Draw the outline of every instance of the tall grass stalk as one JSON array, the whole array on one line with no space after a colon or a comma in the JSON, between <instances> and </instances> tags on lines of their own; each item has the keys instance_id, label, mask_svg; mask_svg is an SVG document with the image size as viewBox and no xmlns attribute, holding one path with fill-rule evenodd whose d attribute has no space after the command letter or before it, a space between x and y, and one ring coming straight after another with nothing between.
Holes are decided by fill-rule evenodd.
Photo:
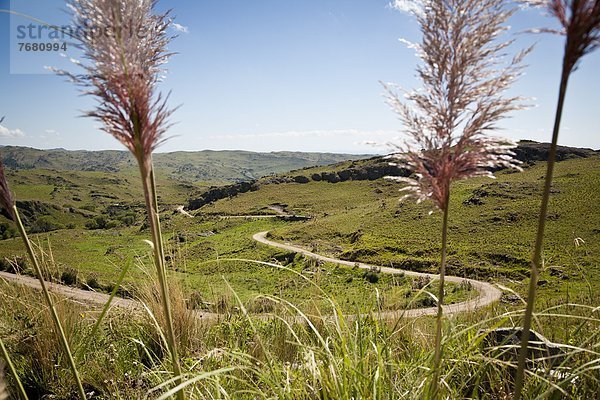
<instances>
[{"instance_id":1,"label":"tall grass stalk","mask_svg":"<svg viewBox=\"0 0 600 400\"><path fill-rule=\"evenodd\" d=\"M447 238L448 218L449 192L448 190L448 197L446 201L446 206L443 211L442 229L441 238L441 258L439 274L439 285L436 320L434 366L434 373L431 388L431 396L435 399L438 394L438 385L440 374L442 355L442 328L444 296L444 288L447 252Z\"/></svg>"},{"instance_id":2,"label":"tall grass stalk","mask_svg":"<svg viewBox=\"0 0 600 400\"><path fill-rule=\"evenodd\" d=\"M401 190L409 193L403 198L415 198L418 202L429 200L443 213L439 295L437 300L438 308L436 320L435 351L430 395L437 398L442 357L442 322L447 239L448 207L451 185L454 181L479 176L493 177L492 170L502 168L519 168L511 149L516 145L505 139L492 137L488 135L507 114L523 108L521 97L507 97L505 93L516 79L522 74L524 58L531 49L523 50L507 61L506 50L514 40L501 41L501 36L508 28L505 24L515 10L501 0L423 0L420 8L411 8L420 25L422 36L421 44L409 43L421 60L417 72L424 90L409 91L386 84L388 102L398 115L408 139L401 145L392 144L395 153L390 156L398 166L411 172L410 176L388 177L405 185Z\"/></svg>"},{"instance_id":3,"label":"tall grass stalk","mask_svg":"<svg viewBox=\"0 0 600 400\"><path fill-rule=\"evenodd\" d=\"M515 399L520 399L524 381L524 373L527 357L530 332L532 324L537 285L542 263L542 249L550 195L557 149L557 143L561 118L568 81L570 73L565 65L563 65L557 108L556 112L551 145L548 160L541 206L538 221L536 239L532 256L526 309L523 321L523 328L517 368L517 372L515 380Z\"/></svg>"},{"instance_id":4,"label":"tall grass stalk","mask_svg":"<svg viewBox=\"0 0 600 400\"><path fill-rule=\"evenodd\" d=\"M156 187L152 165L152 159L147 163L140 163L140 170L142 178L144 194L147 210L149 226L151 233L153 245L153 252L159 286L161 293L161 300L165 317L168 349L171 357L173 367L173 371L176 376L180 377L182 372L180 365L172 314L165 262L164 246L161 231L158 205L157 200ZM178 398L183 399L183 391L178 391ZM181 384L181 379L175 381L178 386ZM150 167L150 171L144 170L148 164Z\"/></svg>"},{"instance_id":5,"label":"tall grass stalk","mask_svg":"<svg viewBox=\"0 0 600 400\"><path fill-rule=\"evenodd\" d=\"M1 338L0 339L0 349L8 367L17 385L19 398L23 400L28 400L28 397L17 372L8 352ZM2 371L0 369L0 380L2 376ZM0 400L2 397L1 392L0 394Z\"/></svg>"},{"instance_id":6,"label":"tall grass stalk","mask_svg":"<svg viewBox=\"0 0 600 400\"><path fill-rule=\"evenodd\" d=\"M172 316L164 255L164 247L161 232L156 186L151 153L163 142L163 137L170 125L168 120L174 110L168 108L167 101L156 89L164 73L164 67L170 56L167 47L172 38L167 32L173 22L168 11L162 14L155 13L156 0L141 0L133 2L124 0L70 0L69 7L72 12L75 26L89 27L76 37L79 46L83 51L83 61L75 63L84 70L85 74L75 74L65 71L56 71L82 87L85 94L95 96L99 106L85 114L102 123L103 130L119 140L135 157L139 166L152 241L154 261L160 288L162 305L165 317L167 345L174 375L180 377L181 371ZM128 33L118 28L125 24L133 31ZM180 390L176 396L181 400L185 397ZM178 377L175 381L177 387L182 382ZM98 35L97 30L108 32Z\"/></svg>"},{"instance_id":7,"label":"tall grass stalk","mask_svg":"<svg viewBox=\"0 0 600 400\"><path fill-rule=\"evenodd\" d=\"M82 400L86 400L86 395L76 366L74 358L53 301L47 288L40 265L35 254L33 247L29 239L23 224L20 218L17 207L13 205L12 212L14 216L14 221L17 226L22 239L25 245L27 252L39 281L44 297L49 307L53 321L56 327L59 338L67 357L68 363L73 375L79 395Z\"/></svg>"},{"instance_id":8,"label":"tall grass stalk","mask_svg":"<svg viewBox=\"0 0 600 400\"><path fill-rule=\"evenodd\" d=\"M542 253L545 227L557 149L557 144L565 99L570 75L577 67L578 62L583 56L597 48L600 44L600 2L596 0L529 0L532 4L546 7L550 14L558 19L564 30L560 32L542 30L566 35L558 99L555 116L552 137L538 222L536 238L531 261L530 278L525 314L523 320L523 328L516 375L515 380L515 399L520 400L524 382L524 374L527 358L530 330L531 330L538 280L542 263Z\"/></svg>"}]
</instances>

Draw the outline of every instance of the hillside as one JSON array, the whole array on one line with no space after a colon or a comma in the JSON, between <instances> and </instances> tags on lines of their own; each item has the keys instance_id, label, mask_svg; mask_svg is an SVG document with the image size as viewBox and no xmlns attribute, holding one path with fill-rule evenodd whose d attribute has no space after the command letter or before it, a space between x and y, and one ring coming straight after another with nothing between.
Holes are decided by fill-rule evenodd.
<instances>
[{"instance_id":1,"label":"hillside","mask_svg":"<svg viewBox=\"0 0 600 400\"><path fill-rule=\"evenodd\" d=\"M371 158L297 170L252 181L212 189L159 176L158 189L165 238L168 242L172 268L178 272L190 290L210 291L212 298L227 289L222 280L224 275L245 300L260 292L275 293L279 288L262 267L243 265L210 264L211 260L227 258L269 260L294 264L300 262L291 254L264 249L252 241L253 233L268 230L276 241L294 243L316 252L344 259L419 271L436 271L440 217L437 212L429 217L430 204L398 203L400 186L382 177L403 171L393 171L384 158ZM92 276L104 283L114 280L122 260L135 258L148 251L144 242L148 235L139 182L132 174L123 172L33 170L8 170L8 176L28 229L43 246L51 246L58 269L73 268L79 271L82 280ZM482 178L458 182L452 188L449 237L450 244L449 273L460 276L488 279L523 292L527 282L526 277L545 170L546 144L525 142L516 150L524 164L524 172L498 171L496 181ZM546 238L546 268L542 275L541 298L555 298L569 291L577 296L591 296L600 286L600 156L593 150L561 148L557 165ZM0 259L24 255L21 243L10 239L17 232L0 216L0 236L8 239L1 242ZM275 217L282 212L309 217L308 221L281 220ZM177 207L191 205L195 219L177 212ZM274 217L254 220L221 216L270 215ZM130 273L128 280L134 283L140 276L139 271ZM349 291L350 285L342 282L334 290ZM295 291L296 299L306 294Z\"/></svg>"},{"instance_id":2,"label":"hillside","mask_svg":"<svg viewBox=\"0 0 600 400\"><path fill-rule=\"evenodd\" d=\"M432 319L426 317L381 319L372 313L418 315L434 305L439 281L414 277L397 269L436 273L439 260L440 214L429 215L431 204L398 203L400 185L381 178L393 172L385 159L377 158L302 169L249 182L208 190L200 185L159 177L158 188L165 253L177 318L189 338L216 350L235 345L256 354L256 337L269 337L269 349L280 349L285 358L298 337L289 330L303 328L307 343L315 343L324 327L330 326L323 354L331 350L329 337L339 341L333 351L363 343L350 358L360 360L376 340L399 343L385 352L403 358L408 350L418 354L419 366L431 362ZM31 170L7 171L32 240L38 250L45 275L54 282L106 293L117 289L119 296L139 298L155 313L158 305L153 279L154 274L139 180L129 172ZM544 145L528 143L520 148L524 172L498 171L496 180L480 178L457 182L451 189L447 275L489 282L501 300L482 309L453 315L445 313L444 351L449 359L468 359L487 368L495 354L480 340L482 330L517 326L528 284L528 267L546 165ZM536 307L536 330L555 343L563 343L576 350L578 366L596 361L600 280L600 157L597 152L563 149L555 170ZM52 333L48 319L39 319L39 300L18 286L5 283L1 296L16 300L2 303L5 331L17 350L43 327ZM108 323L105 319L97 346L99 359L115 349L133 348L134 354L125 351L125 360L138 360L161 339L154 333L143 348L133 341L141 328L137 319L111 306ZM15 236L14 226L0 216L0 269L33 275L22 242ZM471 283L445 282L445 302L449 305L473 300L481 293ZM78 327L89 318L87 337L98 314L63 300L70 326ZM182 205L204 198L207 192L216 195L189 215L180 212ZM254 234L267 231L268 239L286 246L277 248L255 241ZM304 351L296 358L286 358L286 373L306 360ZM290 244L325 257L316 260L291 251ZM595 369L584 389L593 394L599 380ZM215 325L190 310L220 314ZM358 262L394 268L396 275L377 267L362 270ZM112 375L116 366L129 361L103 361ZM357 338L369 326L373 340ZM271 313L272 317L252 319L254 313ZM284 218L281 214L310 217L306 220ZM32 299L29 313L23 310L24 299ZM404 376L413 377L415 368L400 370ZM141 367L123 367L122 377ZM360 318L344 319L343 314L361 314ZM115 283L124 270L125 280L117 287ZM23 357L40 354L25 348ZM140 323L154 328L154 319ZM227 192L244 186L246 192ZM389 337L381 336L382 329L389 329ZM340 328L351 333L340 338ZM27 363L21 369L27 374L31 369ZM488 376L499 377L495 367ZM53 359L47 370L56 371ZM137 374L146 376L146 365ZM246 215L269 214L258 218ZM250 365L258 358L249 357Z\"/></svg>"},{"instance_id":3,"label":"hillside","mask_svg":"<svg viewBox=\"0 0 600 400\"><path fill-rule=\"evenodd\" d=\"M191 182L235 182L256 179L269 174L276 174L305 167L330 164L342 161L370 157L365 155L295 152L282 152L260 153L245 151L219 151L206 150L194 152L155 153L154 158L158 176ZM70 151L62 149L42 150L24 147L4 146L0 148L0 156L7 168L20 170L37 169L96 172L123 173L135 173L137 166L132 155L125 151Z\"/></svg>"},{"instance_id":4,"label":"hillside","mask_svg":"<svg viewBox=\"0 0 600 400\"><path fill-rule=\"evenodd\" d=\"M234 196L240 193L258 190L261 186L275 184L321 182L336 183L348 181L375 180L388 176L408 176L408 172L391 165L385 157L379 156L366 159L345 161L335 164L315 168L310 167L275 176L270 176L257 180L242 182L234 184L210 188L199 196L190 198L187 208L194 210L218 200ZM547 160L549 151L549 143L540 143L532 141L521 141L515 149L515 157L526 166L533 166L537 162ZM557 152L557 161L573 159L600 156L600 150L559 146Z\"/></svg>"},{"instance_id":5,"label":"hillside","mask_svg":"<svg viewBox=\"0 0 600 400\"><path fill-rule=\"evenodd\" d=\"M197 210L197 215L273 214L273 204L289 213L310 216L309 221L283 225L271 232L275 240L300 244L314 251L345 259L420 271L436 271L438 261L440 217L437 212L430 216L431 204L398 203L400 185L380 178L370 180L363 174L355 175L361 179L339 180L342 171L359 170L367 171L380 168L382 160L372 160L344 163L329 169L317 168L295 171L291 176L302 176L306 179L259 182L253 190L206 204ZM546 163L542 160L544 146L527 143L520 154L528 154L523 172L498 171L496 180L481 178L454 183L451 198L449 239L450 243L449 274L492 279L523 293L526 286L531 248L534 237ZM600 288L600 195L600 157L597 152L562 149L561 161L557 164L546 233L545 268L540 282L542 298L560 296L569 291L575 296L590 296ZM323 175L337 174L335 183L323 181Z\"/></svg>"}]
</instances>

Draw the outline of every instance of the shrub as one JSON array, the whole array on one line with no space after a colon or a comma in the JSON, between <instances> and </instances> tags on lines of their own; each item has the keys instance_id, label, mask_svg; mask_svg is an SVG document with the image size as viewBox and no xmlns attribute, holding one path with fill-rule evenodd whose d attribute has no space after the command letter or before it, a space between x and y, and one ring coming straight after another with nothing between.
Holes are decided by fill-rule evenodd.
<instances>
[{"instance_id":1,"label":"shrub","mask_svg":"<svg viewBox=\"0 0 600 400\"><path fill-rule=\"evenodd\" d=\"M26 259L19 256L17 256L12 259L4 258L0 260L0 271L8 272L10 273L19 274L23 272L27 268L28 264Z\"/></svg>"},{"instance_id":2,"label":"shrub","mask_svg":"<svg viewBox=\"0 0 600 400\"><path fill-rule=\"evenodd\" d=\"M48 216L41 216L33 222L29 229L30 233L41 233L53 231L61 229L64 229L64 225L57 223L52 217Z\"/></svg>"},{"instance_id":3,"label":"shrub","mask_svg":"<svg viewBox=\"0 0 600 400\"><path fill-rule=\"evenodd\" d=\"M430 284L431 280L431 278L424 276L425 277L420 277L412 281L411 286L413 290L420 290Z\"/></svg>"},{"instance_id":4,"label":"shrub","mask_svg":"<svg viewBox=\"0 0 600 400\"><path fill-rule=\"evenodd\" d=\"M193 310L200 309L204 309L205 307L205 302L201 292L197 291L193 291L195 292L190 293L189 299L187 301L187 308Z\"/></svg>"},{"instance_id":5,"label":"shrub","mask_svg":"<svg viewBox=\"0 0 600 400\"><path fill-rule=\"evenodd\" d=\"M111 220L106 223L105 229L111 229L115 228L119 226L119 223L117 221Z\"/></svg>"},{"instance_id":6,"label":"shrub","mask_svg":"<svg viewBox=\"0 0 600 400\"><path fill-rule=\"evenodd\" d=\"M11 238L17 235L16 231L14 227L7 223L2 222L1 224L0 222L0 239L6 239Z\"/></svg>"},{"instance_id":7,"label":"shrub","mask_svg":"<svg viewBox=\"0 0 600 400\"><path fill-rule=\"evenodd\" d=\"M453 288L453 292L455 293L461 291L469 291L473 290L473 286L471 282L466 280L463 280L461 283Z\"/></svg>"},{"instance_id":8,"label":"shrub","mask_svg":"<svg viewBox=\"0 0 600 400\"><path fill-rule=\"evenodd\" d=\"M120 217L119 219L122 225L127 227L130 226L134 225L136 221L136 217L135 214L131 213Z\"/></svg>"},{"instance_id":9,"label":"shrub","mask_svg":"<svg viewBox=\"0 0 600 400\"><path fill-rule=\"evenodd\" d=\"M86 280L86 284L90 289L94 289L94 290L102 288L102 287L98 280L98 276L95 274L91 274Z\"/></svg>"},{"instance_id":10,"label":"shrub","mask_svg":"<svg viewBox=\"0 0 600 400\"><path fill-rule=\"evenodd\" d=\"M71 267L67 267L61 274L60 278L61 282L69 286L77 285L76 284L77 282L78 272L77 270Z\"/></svg>"},{"instance_id":11,"label":"shrub","mask_svg":"<svg viewBox=\"0 0 600 400\"><path fill-rule=\"evenodd\" d=\"M368 270L363 273L363 278L370 283L377 283L379 280L379 274L377 271L373 270Z\"/></svg>"},{"instance_id":12,"label":"shrub","mask_svg":"<svg viewBox=\"0 0 600 400\"><path fill-rule=\"evenodd\" d=\"M102 229L111 229L116 227L120 224L116 221L108 219L105 215L98 215L91 220L86 223L85 227L91 230Z\"/></svg>"},{"instance_id":13,"label":"shrub","mask_svg":"<svg viewBox=\"0 0 600 400\"><path fill-rule=\"evenodd\" d=\"M433 307L437 305L437 304L434 299L430 296L426 294L424 294L418 298L415 302L414 305L417 307Z\"/></svg>"},{"instance_id":14,"label":"shrub","mask_svg":"<svg viewBox=\"0 0 600 400\"><path fill-rule=\"evenodd\" d=\"M247 310L251 313L269 313L274 311L275 307L274 301L264 297L260 296L250 300L246 306Z\"/></svg>"}]
</instances>

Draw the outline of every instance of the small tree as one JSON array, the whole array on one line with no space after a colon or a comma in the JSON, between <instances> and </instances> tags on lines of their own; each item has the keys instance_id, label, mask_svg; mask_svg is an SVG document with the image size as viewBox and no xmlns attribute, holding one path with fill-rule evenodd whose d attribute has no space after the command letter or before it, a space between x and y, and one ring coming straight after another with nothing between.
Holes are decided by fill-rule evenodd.
<instances>
[{"instance_id":1,"label":"small tree","mask_svg":"<svg viewBox=\"0 0 600 400\"><path fill-rule=\"evenodd\" d=\"M423 85L423 90L406 91L387 84L385 86L389 103L403 124L408 140L401 145L393 144L396 153L390 156L399 166L414 172L411 177L389 177L406 185L400 190L409 192L404 198L413 197L418 201L431 200L443 214L441 242L440 280L436 323L435 350L431 395L437 398L442 354L441 343L450 187L453 181L478 176L493 176L491 170L498 168L519 168L510 150L515 145L505 139L486 136L507 113L523 108L522 98L505 96L505 92L522 72L523 60L530 48L520 52L510 60L506 58L505 53L513 40L499 41L500 36L508 29L505 24L514 11L502 0L424 0L417 8L413 2L409 10L416 16L421 28L422 43L414 46L421 61L416 71Z\"/></svg>"}]
</instances>

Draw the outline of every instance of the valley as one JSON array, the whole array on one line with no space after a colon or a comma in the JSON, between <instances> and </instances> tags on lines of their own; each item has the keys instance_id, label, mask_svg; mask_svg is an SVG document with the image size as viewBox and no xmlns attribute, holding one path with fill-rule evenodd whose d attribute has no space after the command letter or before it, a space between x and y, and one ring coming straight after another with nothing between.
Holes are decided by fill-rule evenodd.
<instances>
[{"instance_id":1,"label":"valley","mask_svg":"<svg viewBox=\"0 0 600 400\"><path fill-rule=\"evenodd\" d=\"M168 178L157 180L168 266L201 308L215 310L236 307L230 288L248 305L260 294L278 296L308 305L316 292L341 293L339 300L346 312L356 309L358 313L378 306L396 311L415 301L423 306L432 306L431 298L409 279L403 283L392 277L376 272L369 278L361 271L306 260L293 253L257 245L251 236L260 231L269 231L269 237L280 242L290 242L320 254L357 263L365 263L425 273L436 273L440 215L429 215L430 206L399 202L398 185L382 178L393 171L377 158L363 161L350 161L327 167L307 168L256 180L245 191L222 192L221 196L205 197L204 204L194 210L197 197L215 190ZM111 288L125 263L132 265L125 279L124 294L135 297L137 283L151 272L140 190L131 174L115 172L31 169L7 171L24 218L56 280L75 274L75 285ZM527 155L525 172L498 171L496 181L480 178L454 184L451 201L450 252L447 273L460 277L492 281L522 294L527 283L528 262L544 163L527 143L521 153ZM547 264L540 283L540 301L554 301L568 295L594 302L593 293L600 288L597 278L599 246L598 235L600 194L600 163L597 155L574 151L558 164L547 238ZM5 240L1 242L0 254L5 269L25 255L18 240L8 238L15 233L3 222ZM239 259L275 262L291 271L276 270ZM459 292L447 301L459 301L469 294ZM333 173L342 179L322 180Z\"/></svg>"},{"instance_id":2,"label":"valley","mask_svg":"<svg viewBox=\"0 0 600 400\"><path fill-rule=\"evenodd\" d=\"M316 335L326 332L338 344L365 345L358 335L387 335L385 341L411 363L423 364L436 307L440 217L427 203L399 202L401 186L384 178L388 174L405 174L389 166L387 160L378 157L287 171L247 181L187 181L160 173L157 180L159 210L176 327L184 355L201 349L242 348L252 351L264 339L279 358L297 360ZM83 332L73 340L83 346L94 342L93 356L103 361L102 365L84 364L88 382L104 372L106 364L123 376L133 374L148 385L161 382L145 374L160 361L155 325L161 314L141 186L133 171L96 171L10 168L5 171L46 277L72 334ZM486 349L469 348L473 335L485 327L510 326L519 318L528 282L528 266L547 154L544 144L524 143L517 149L525 171L497 170L495 180L479 177L452 185L444 318L453 333L446 337L446 349L457 357L489 357ZM598 306L600 243L600 157L592 150L563 148L555 173L542 270L538 288L536 329L557 343L584 343L598 331L593 315ZM39 285L13 224L0 215L0 295L19 317L2 320L13 347L32 334L34 344L50 343L40 333L49 324L40 319L36 298ZM117 294L108 310L103 334L87 339L111 292ZM29 390L51 390L58 394L70 385L44 382L28 382ZM52 365L32 367L17 348L17 362L22 371L52 369ZM117 386L122 393L141 390L125 380ZM586 392L596 379L591 375L579 389ZM210 361L214 369L231 363L225 359ZM579 357L584 364L592 357L587 350ZM100 382L98 390L107 391L110 384ZM280 344L302 339L302 345ZM107 353L108 343L118 346ZM135 354L144 354L142 365Z\"/></svg>"}]
</instances>

